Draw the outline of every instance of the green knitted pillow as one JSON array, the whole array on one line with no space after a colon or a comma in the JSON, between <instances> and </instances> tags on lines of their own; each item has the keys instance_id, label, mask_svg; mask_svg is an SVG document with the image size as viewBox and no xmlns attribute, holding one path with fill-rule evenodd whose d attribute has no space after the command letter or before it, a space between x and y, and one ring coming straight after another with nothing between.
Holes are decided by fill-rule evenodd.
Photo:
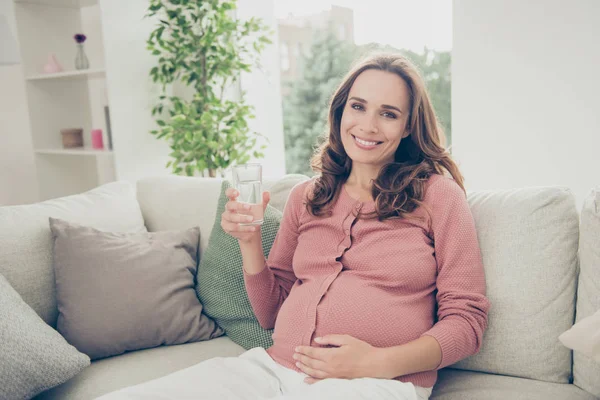
<instances>
[{"instance_id":1,"label":"green knitted pillow","mask_svg":"<svg viewBox=\"0 0 600 400\"><path fill-rule=\"evenodd\" d=\"M225 194L225 190L233 186L226 180L222 183L215 221L206 250L201 255L201 260L197 273L196 289L199 299L203 306L203 312L217 322L219 326L223 328L230 339L246 349L257 347L269 348L272 343L272 330L265 330L258 323L248 298L243 278L242 259L237 239L224 232L221 226L221 216L228 200ZM267 258L279 227L282 217L282 212L268 205L265 211L263 224L261 228L263 252Z\"/></svg>"}]
</instances>

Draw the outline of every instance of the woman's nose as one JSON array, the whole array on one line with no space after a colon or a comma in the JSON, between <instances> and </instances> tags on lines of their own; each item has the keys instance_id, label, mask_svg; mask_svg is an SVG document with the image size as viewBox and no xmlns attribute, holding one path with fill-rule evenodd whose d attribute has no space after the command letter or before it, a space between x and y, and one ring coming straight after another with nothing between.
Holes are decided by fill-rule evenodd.
<instances>
[{"instance_id":1,"label":"woman's nose","mask_svg":"<svg viewBox=\"0 0 600 400\"><path fill-rule=\"evenodd\" d=\"M370 132L377 133L378 130L376 122L374 117L365 117L365 119L363 122L360 126L360 130L364 132Z\"/></svg>"}]
</instances>

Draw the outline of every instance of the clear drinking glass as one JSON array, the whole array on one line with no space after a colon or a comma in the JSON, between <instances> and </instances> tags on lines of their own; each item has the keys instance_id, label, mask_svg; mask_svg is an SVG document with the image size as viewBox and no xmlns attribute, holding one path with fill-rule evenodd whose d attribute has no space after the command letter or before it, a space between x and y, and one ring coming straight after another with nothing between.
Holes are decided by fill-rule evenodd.
<instances>
[{"instance_id":1,"label":"clear drinking glass","mask_svg":"<svg viewBox=\"0 0 600 400\"><path fill-rule=\"evenodd\" d=\"M253 222L245 223L240 223L240 225L263 225L262 184L262 166L258 163L249 163L234 166L232 169L233 183L239 194L237 201L241 203L245 203L250 204L250 213L254 218Z\"/></svg>"}]
</instances>

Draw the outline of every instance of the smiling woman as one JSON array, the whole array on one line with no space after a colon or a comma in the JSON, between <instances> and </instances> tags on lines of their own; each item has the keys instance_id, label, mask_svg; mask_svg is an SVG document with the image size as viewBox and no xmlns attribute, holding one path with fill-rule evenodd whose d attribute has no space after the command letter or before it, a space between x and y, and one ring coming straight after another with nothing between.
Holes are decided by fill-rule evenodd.
<instances>
[{"instance_id":1,"label":"smiling woman","mask_svg":"<svg viewBox=\"0 0 600 400\"><path fill-rule=\"evenodd\" d=\"M332 97L328 119L329 129L321 145L311 160L311 168L322 174L315 182L314 193L308 204L313 215L324 215L339 196L342 186L362 199L369 195L376 205L376 212L368 214L369 218L381 219L412 217L411 213L421 204L425 183L430 175L449 173L464 191L462 175L443 144L443 131L437 119L423 80L414 65L402 55L390 53L382 53L370 56L357 64L346 76Z\"/></svg>"}]
</instances>

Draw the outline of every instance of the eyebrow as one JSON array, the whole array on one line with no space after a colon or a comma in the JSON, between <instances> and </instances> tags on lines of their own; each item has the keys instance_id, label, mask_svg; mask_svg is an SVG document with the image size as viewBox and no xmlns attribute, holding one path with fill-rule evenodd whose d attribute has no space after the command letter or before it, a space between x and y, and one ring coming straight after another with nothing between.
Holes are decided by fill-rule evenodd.
<instances>
[{"instance_id":1,"label":"eyebrow","mask_svg":"<svg viewBox=\"0 0 600 400\"><path fill-rule=\"evenodd\" d=\"M386 109L390 109L398 111L399 113L403 113L400 109L394 106L390 105L383 104L381 107L381 108ZM350 98L347 100L351 100L353 99L362 103L363 103L367 104L368 102L364 99L357 97L354 96Z\"/></svg>"}]
</instances>

